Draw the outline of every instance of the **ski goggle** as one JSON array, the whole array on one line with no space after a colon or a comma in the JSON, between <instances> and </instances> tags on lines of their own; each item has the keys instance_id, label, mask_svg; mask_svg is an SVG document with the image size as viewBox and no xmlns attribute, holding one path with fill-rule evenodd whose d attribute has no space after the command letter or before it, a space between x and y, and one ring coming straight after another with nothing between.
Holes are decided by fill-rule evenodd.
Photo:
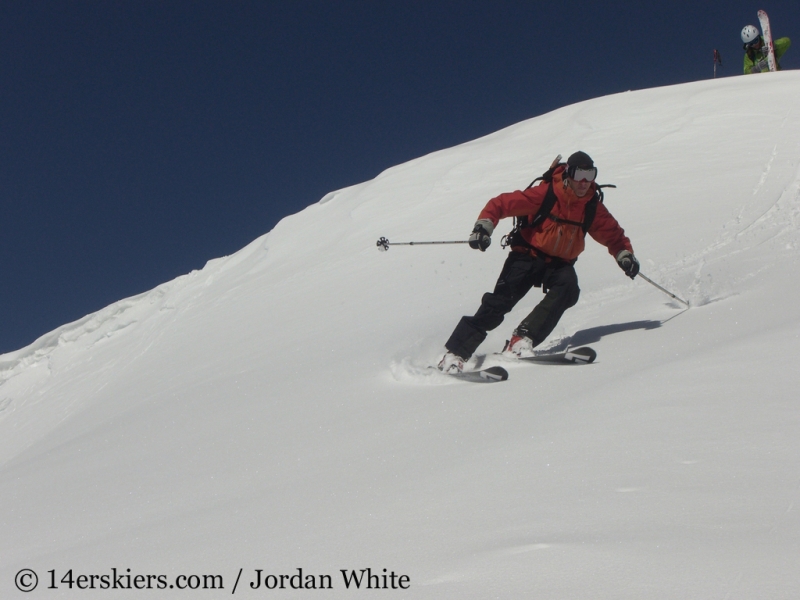
<instances>
[{"instance_id":1,"label":"ski goggle","mask_svg":"<svg viewBox=\"0 0 800 600\"><path fill-rule=\"evenodd\" d=\"M573 181L578 182L584 181L593 182L597 175L597 167L587 168L576 167L573 169L571 169L570 177Z\"/></svg>"},{"instance_id":2,"label":"ski goggle","mask_svg":"<svg viewBox=\"0 0 800 600\"><path fill-rule=\"evenodd\" d=\"M757 37L752 41L744 45L746 49L752 48L756 46L761 42L761 38Z\"/></svg>"}]
</instances>

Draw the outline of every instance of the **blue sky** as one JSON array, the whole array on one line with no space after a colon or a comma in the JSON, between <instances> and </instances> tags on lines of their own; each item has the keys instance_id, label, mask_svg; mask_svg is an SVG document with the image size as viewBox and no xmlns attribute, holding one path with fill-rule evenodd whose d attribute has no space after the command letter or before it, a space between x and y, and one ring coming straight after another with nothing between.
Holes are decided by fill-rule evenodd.
<instances>
[{"instance_id":1,"label":"blue sky","mask_svg":"<svg viewBox=\"0 0 800 600\"><path fill-rule=\"evenodd\" d=\"M647 3L632 2L398 1L181 1L70 1L4 0L0 5L0 163L2 282L0 290L0 352L18 349L52 329L204 265L207 260L232 253L330 191L370 179L395 164L481 136L565 105L606 94L712 78L714 48L724 60L718 76L740 76L743 51L738 32L763 8L769 12L775 37L792 37L794 44L782 62L785 69L800 69L800 4L796 0L756 4L744 1ZM457 214L467 233L476 215ZM544 166L531 165L532 176Z\"/></svg>"}]
</instances>

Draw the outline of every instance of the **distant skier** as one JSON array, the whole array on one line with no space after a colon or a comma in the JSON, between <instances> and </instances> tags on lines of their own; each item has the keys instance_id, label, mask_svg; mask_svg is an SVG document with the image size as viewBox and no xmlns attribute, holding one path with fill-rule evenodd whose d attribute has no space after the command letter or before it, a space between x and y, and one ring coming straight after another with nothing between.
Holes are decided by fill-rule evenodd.
<instances>
[{"instance_id":1,"label":"distant skier","mask_svg":"<svg viewBox=\"0 0 800 600\"><path fill-rule=\"evenodd\" d=\"M758 28L752 25L746 25L741 32L741 37L745 51L744 62L744 74L751 74L765 72L769 71L766 46ZM790 38L784 37L773 41L775 59L777 71L781 69L779 60L788 49L791 43Z\"/></svg>"},{"instance_id":2,"label":"distant skier","mask_svg":"<svg viewBox=\"0 0 800 600\"><path fill-rule=\"evenodd\" d=\"M504 351L520 356L530 356L534 347L542 343L554 329L565 311L577 303L580 291L574 264L584 248L586 229L595 240L605 245L628 277L634 278L640 269L630 242L619 224L600 201L596 181L597 169L588 154L579 151L570 156L566 164L553 164L540 185L525 190L502 194L490 200L480 214L469 239L470 247L484 251L490 246L492 233L500 219L511 217L541 218L538 223L520 228L510 236L509 244L511 248L493 292L484 294L481 305L475 315L462 318L445 345L447 351L437 367L444 372L462 371L465 363L487 336L487 332L498 327L504 318L532 287L542 287L546 296L515 329ZM553 203L548 215L540 215L540 209Z\"/></svg>"}]
</instances>

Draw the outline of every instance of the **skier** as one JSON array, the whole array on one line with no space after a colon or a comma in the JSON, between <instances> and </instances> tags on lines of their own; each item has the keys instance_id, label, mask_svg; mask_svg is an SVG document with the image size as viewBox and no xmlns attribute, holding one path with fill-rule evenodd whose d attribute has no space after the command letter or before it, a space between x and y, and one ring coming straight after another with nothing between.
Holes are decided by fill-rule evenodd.
<instances>
[{"instance_id":1,"label":"skier","mask_svg":"<svg viewBox=\"0 0 800 600\"><path fill-rule=\"evenodd\" d=\"M447 351L437 366L444 372L459 372L490 331L498 327L504 318L532 287L542 287L545 297L516 328L504 351L517 356L531 356L533 348L542 343L554 329L564 312L577 303L580 291L574 264L584 248L585 225L589 220L588 232L595 240L606 246L627 276L634 278L639 271L639 264L633 253L631 243L618 223L599 200L596 179L597 169L588 154L580 151L571 155L566 164L553 165L540 185L525 190L502 194L490 200L480 214L469 239L469 247L484 251L490 246L492 233L501 218L535 216L544 203L554 202L548 215L532 226L522 228L508 241L511 248L493 292L485 294L475 316L463 316L445 345Z\"/></svg>"},{"instance_id":2,"label":"skier","mask_svg":"<svg viewBox=\"0 0 800 600\"><path fill-rule=\"evenodd\" d=\"M751 74L765 72L769 71L767 56L767 48L761 35L758 28L752 25L746 25L741 32L741 37L745 51L744 62L744 74ZM773 41L776 69L781 70L779 60L788 49L791 43L790 38L785 37Z\"/></svg>"}]
</instances>

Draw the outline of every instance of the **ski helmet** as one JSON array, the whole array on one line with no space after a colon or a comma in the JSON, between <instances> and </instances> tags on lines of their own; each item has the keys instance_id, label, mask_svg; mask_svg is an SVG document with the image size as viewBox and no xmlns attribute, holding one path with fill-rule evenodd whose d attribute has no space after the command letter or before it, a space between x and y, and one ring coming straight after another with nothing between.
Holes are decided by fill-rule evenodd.
<instances>
[{"instance_id":1,"label":"ski helmet","mask_svg":"<svg viewBox=\"0 0 800 600\"><path fill-rule=\"evenodd\" d=\"M747 25L742 29L741 36L742 42L746 45L751 44L759 38L760 34L759 29L752 25Z\"/></svg>"}]
</instances>

